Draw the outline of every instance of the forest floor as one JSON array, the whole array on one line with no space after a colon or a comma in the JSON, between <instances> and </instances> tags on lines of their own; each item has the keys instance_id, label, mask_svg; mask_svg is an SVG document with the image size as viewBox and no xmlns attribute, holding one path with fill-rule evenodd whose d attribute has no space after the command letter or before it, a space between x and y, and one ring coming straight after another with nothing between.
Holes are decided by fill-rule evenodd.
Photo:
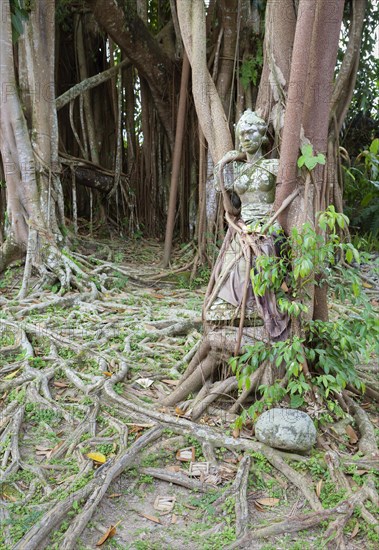
<instances>
[{"instance_id":1,"label":"forest floor","mask_svg":"<svg viewBox=\"0 0 379 550\"><path fill-rule=\"evenodd\" d=\"M208 273L190 283L188 271L162 274L158 264L163 251L159 243L134 240L104 244L83 258L112 290L105 292L71 293L61 297L49 290L31 294L21 302L15 298L22 279L22 266L10 268L1 278L0 353L0 549L95 549L103 541L103 547L127 550L199 549L242 548L286 550L326 548L371 549L379 547L378 509L379 453L363 454L359 449L358 428L352 416L336 424L318 423L325 444L305 456L276 451L255 440L251 425L244 428L240 434L233 433L233 417L220 402L195 424L185 417L184 410L163 408L160 403L174 388L201 336L201 309ZM361 411L369 417L379 438L378 406L364 396L360 403ZM176 254L183 264L190 258L191 249L180 249Z\"/></svg>"}]
</instances>

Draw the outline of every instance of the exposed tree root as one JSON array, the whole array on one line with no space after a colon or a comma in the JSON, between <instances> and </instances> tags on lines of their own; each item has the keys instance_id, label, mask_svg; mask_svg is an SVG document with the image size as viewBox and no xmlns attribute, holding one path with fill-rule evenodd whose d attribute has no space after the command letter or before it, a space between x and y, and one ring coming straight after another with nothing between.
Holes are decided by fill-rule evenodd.
<instances>
[{"instance_id":1,"label":"exposed tree root","mask_svg":"<svg viewBox=\"0 0 379 550\"><path fill-rule=\"evenodd\" d=\"M254 531L249 533L228 547L228 549L243 548L247 547L246 545L252 544L254 540L262 538L267 538L271 536L277 536L286 533L292 533L308 529L317 526L322 522L340 514L344 515L336 520L340 523L347 521L350 517L357 505L363 502L370 496L370 490L365 484L359 491L333 508L332 509L295 516L259 529L255 529ZM335 527L336 523L334 522L331 524Z\"/></svg>"},{"instance_id":2,"label":"exposed tree root","mask_svg":"<svg viewBox=\"0 0 379 550\"><path fill-rule=\"evenodd\" d=\"M324 511L310 478L289 461L303 462L306 468L310 458L272 449L253 439L226 435L225 430L230 424L217 399L234 415L252 399L265 371L263 364L252 376L250 390L237 393L237 380L230 372L227 359L234 349L236 328L229 328L226 336L218 330L199 340L199 319L184 306L180 311L170 305L163 321L161 312L154 318L152 304L145 289L141 291L135 289L135 302L130 302L130 292L99 294L94 288L63 297L52 296L41 290L18 302L3 299L3 311L7 318L0 319L0 405L2 409L0 420L0 518L5 548L36 550L52 543L51 537L60 531L59 548L76 548L81 535L98 507L111 483L121 472L140 461L142 449L160 437L164 428L170 430L171 435L149 452L173 454L173 450L188 446L187 437L196 438L213 473L209 480L159 468L138 467L138 473L201 493L220 495L214 504L221 514L228 497L235 499L236 533L239 544L254 547L255 539L308 528L325 520L332 520L327 532L335 545L343 546L343 530L355 507L359 508L362 518L376 530L375 518L365 503L366 497L377 503L377 494L369 476L359 498L344 473L352 466L370 471L379 467L373 428L367 413L345 392L343 399L356 421L361 437L360 448L366 456L353 460L347 455L337 458L332 453L326 454L329 475L336 487L346 491L353 508L344 503ZM314 512L261 528L251 531L247 494L248 472L255 472L264 458L308 504ZM12 507L28 508L36 514L36 520L28 531L14 541L11 526L16 521ZM166 406L180 403L176 415L157 403L168 390L166 377L184 366L188 365L176 389L167 397ZM231 469L237 476L226 490L219 473L223 467L221 455L228 451L240 464ZM112 449L113 457L95 471L92 462L84 455L104 445ZM74 502L78 502L79 511L65 533L61 523L71 516ZM184 343L190 351L178 363L177 356ZM212 528L212 534L218 534L224 528L222 523ZM251 332L243 335L242 345L250 339ZM145 433L131 444L134 433ZM164 290L156 298L160 307ZM156 402L156 407L146 404L145 399ZM138 386L141 380L152 386ZM194 423L194 418L202 418L201 424ZM172 352L171 362L163 362Z\"/></svg>"},{"instance_id":3,"label":"exposed tree root","mask_svg":"<svg viewBox=\"0 0 379 550\"><path fill-rule=\"evenodd\" d=\"M119 457L114 463L110 462L105 464L96 471L95 478L83 488L70 495L67 499L55 505L27 534L14 548L17 550L31 550L40 547L46 540L46 538L54 528L61 523L74 502L86 499L86 503L83 508L82 512L76 517L74 523L70 528L62 543L61 548L66 550L75 548L76 541L91 518L97 506L106 492L111 482L136 460L136 458L142 449L161 436L162 428L155 427L137 440L135 444Z\"/></svg>"}]
</instances>

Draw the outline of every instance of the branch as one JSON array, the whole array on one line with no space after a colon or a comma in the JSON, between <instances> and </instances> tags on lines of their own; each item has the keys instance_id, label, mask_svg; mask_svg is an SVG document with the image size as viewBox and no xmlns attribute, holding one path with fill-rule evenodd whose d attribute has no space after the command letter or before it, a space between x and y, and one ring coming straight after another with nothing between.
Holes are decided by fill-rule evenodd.
<instances>
[{"instance_id":1,"label":"branch","mask_svg":"<svg viewBox=\"0 0 379 550\"><path fill-rule=\"evenodd\" d=\"M80 82L65 92L56 99L56 107L58 111L71 101L81 94L107 81L121 69L123 68L127 68L131 63L129 59L125 59L118 64L102 72L88 78Z\"/></svg>"}]
</instances>

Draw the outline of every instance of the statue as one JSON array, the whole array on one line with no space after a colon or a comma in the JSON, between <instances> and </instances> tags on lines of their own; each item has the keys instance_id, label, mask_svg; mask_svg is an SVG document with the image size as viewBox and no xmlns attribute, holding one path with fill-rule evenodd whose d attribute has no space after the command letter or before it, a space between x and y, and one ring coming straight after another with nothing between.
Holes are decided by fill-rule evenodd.
<instances>
[{"instance_id":1,"label":"statue","mask_svg":"<svg viewBox=\"0 0 379 550\"><path fill-rule=\"evenodd\" d=\"M234 375L222 380L213 380L217 365L227 361L231 356L239 354L244 345L253 343L258 340L270 342L287 338L289 323L288 316L277 310L275 295L269 291L262 297L254 296L250 276L251 269L255 269L255 258L260 255L279 255L275 236L263 234L262 228L273 207L275 195L275 185L279 160L265 158L263 148L267 141L267 124L252 111L247 109L239 120L236 130L242 151L229 151L215 167L215 188L222 193L229 227L211 276L203 306L204 337L197 353L189 364L176 389L163 403L169 406L176 404L201 388L197 396L188 406L194 419L198 418L217 397L237 389L237 382ZM236 413L244 398L246 392L235 401L231 411Z\"/></svg>"},{"instance_id":2,"label":"statue","mask_svg":"<svg viewBox=\"0 0 379 550\"><path fill-rule=\"evenodd\" d=\"M233 192L240 199L240 211L233 221L226 205L226 216L232 231L229 231L215 266L213 279L208 290L203 313L205 322L232 321L241 318L241 309L244 304L244 323L257 326L262 325L266 316L270 335L275 339L279 339L285 332L288 322L274 307L269 307L268 311L262 311L263 304L254 299L250 281L250 271L254 266L254 253L274 254L275 250L273 240L260 234L263 224L272 209L275 196L275 184L279 161L275 159L265 159L261 148L269 141L266 136L267 124L250 110L246 110L239 121L236 130L243 154L238 151L229 151L215 168L216 187L220 192ZM253 248L250 260L246 259L249 246ZM222 170L226 172L224 178Z\"/></svg>"}]
</instances>

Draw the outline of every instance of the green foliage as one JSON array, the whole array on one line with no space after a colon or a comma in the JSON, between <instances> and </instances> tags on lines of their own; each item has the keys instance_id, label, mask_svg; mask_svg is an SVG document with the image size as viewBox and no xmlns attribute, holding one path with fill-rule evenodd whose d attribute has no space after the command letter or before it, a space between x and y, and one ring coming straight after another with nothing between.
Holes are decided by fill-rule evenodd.
<instances>
[{"instance_id":1,"label":"green foliage","mask_svg":"<svg viewBox=\"0 0 379 550\"><path fill-rule=\"evenodd\" d=\"M377 114L379 107L379 96L378 92L379 82L379 60L375 54L375 47L377 39L377 29L379 22L379 12L376 0L368 0L367 4L360 48L360 59L354 91L347 118L348 125L357 113ZM342 39L340 42L340 49L338 53L338 68L340 67L349 39L351 25L352 13L355 2L346 3L346 10L351 12L345 14L344 23L342 27Z\"/></svg>"},{"instance_id":2,"label":"green foliage","mask_svg":"<svg viewBox=\"0 0 379 550\"><path fill-rule=\"evenodd\" d=\"M258 81L258 77L260 76L263 64L263 47L262 42L258 42L257 49L255 56L250 56L246 57L241 65L240 70L240 77L242 85L246 91L251 83L256 86Z\"/></svg>"},{"instance_id":3,"label":"green foliage","mask_svg":"<svg viewBox=\"0 0 379 550\"><path fill-rule=\"evenodd\" d=\"M345 181L345 197L347 204L346 211L352 220L352 226L375 237L379 237L379 139L375 138L371 143L368 149L362 151L356 159L354 165L348 168L344 167Z\"/></svg>"},{"instance_id":4,"label":"green foliage","mask_svg":"<svg viewBox=\"0 0 379 550\"><path fill-rule=\"evenodd\" d=\"M302 154L299 158L297 162L299 168L305 166L309 171L313 170L317 164L325 165L325 156L321 153L315 156L313 153L313 146L310 144L306 144L301 147Z\"/></svg>"},{"instance_id":5,"label":"green foliage","mask_svg":"<svg viewBox=\"0 0 379 550\"><path fill-rule=\"evenodd\" d=\"M239 388L250 388L250 376L264 363L278 367L286 365L286 384L279 379L269 386L262 385L258 388L263 398L255 402L248 410L243 412L236 424L241 425L248 416L254 418L266 407L270 408L287 396L292 408L301 407L309 399L311 386L316 387L318 393L325 401L329 410L338 416L343 413L331 397L350 384L364 393L365 387L356 372L355 365L369 360L372 353L378 348L379 334L379 321L369 301L361 290L360 278L351 266L342 270L338 263L338 258L343 257L346 262L360 264L360 255L351 243L342 243L338 230L347 227L348 217L337 212L332 205L326 211L318 214L318 230L306 223L300 232L295 227L282 249L281 257L260 256L251 274L253 289L257 295L262 296L270 289L276 293L279 310L288 313L294 323L303 329L284 341L266 343L258 340L253 346L245 346L243 355L229 360L239 382ZM350 316L332 321L315 321L302 319L307 310L303 301L307 299L306 291L308 283L315 285L325 279L334 289L335 296L344 299L348 293L352 305L359 305Z\"/></svg>"},{"instance_id":6,"label":"green foliage","mask_svg":"<svg viewBox=\"0 0 379 550\"><path fill-rule=\"evenodd\" d=\"M11 0L10 4L11 10L12 36L14 44L24 32L24 22L29 18L30 8L30 0Z\"/></svg>"}]
</instances>

